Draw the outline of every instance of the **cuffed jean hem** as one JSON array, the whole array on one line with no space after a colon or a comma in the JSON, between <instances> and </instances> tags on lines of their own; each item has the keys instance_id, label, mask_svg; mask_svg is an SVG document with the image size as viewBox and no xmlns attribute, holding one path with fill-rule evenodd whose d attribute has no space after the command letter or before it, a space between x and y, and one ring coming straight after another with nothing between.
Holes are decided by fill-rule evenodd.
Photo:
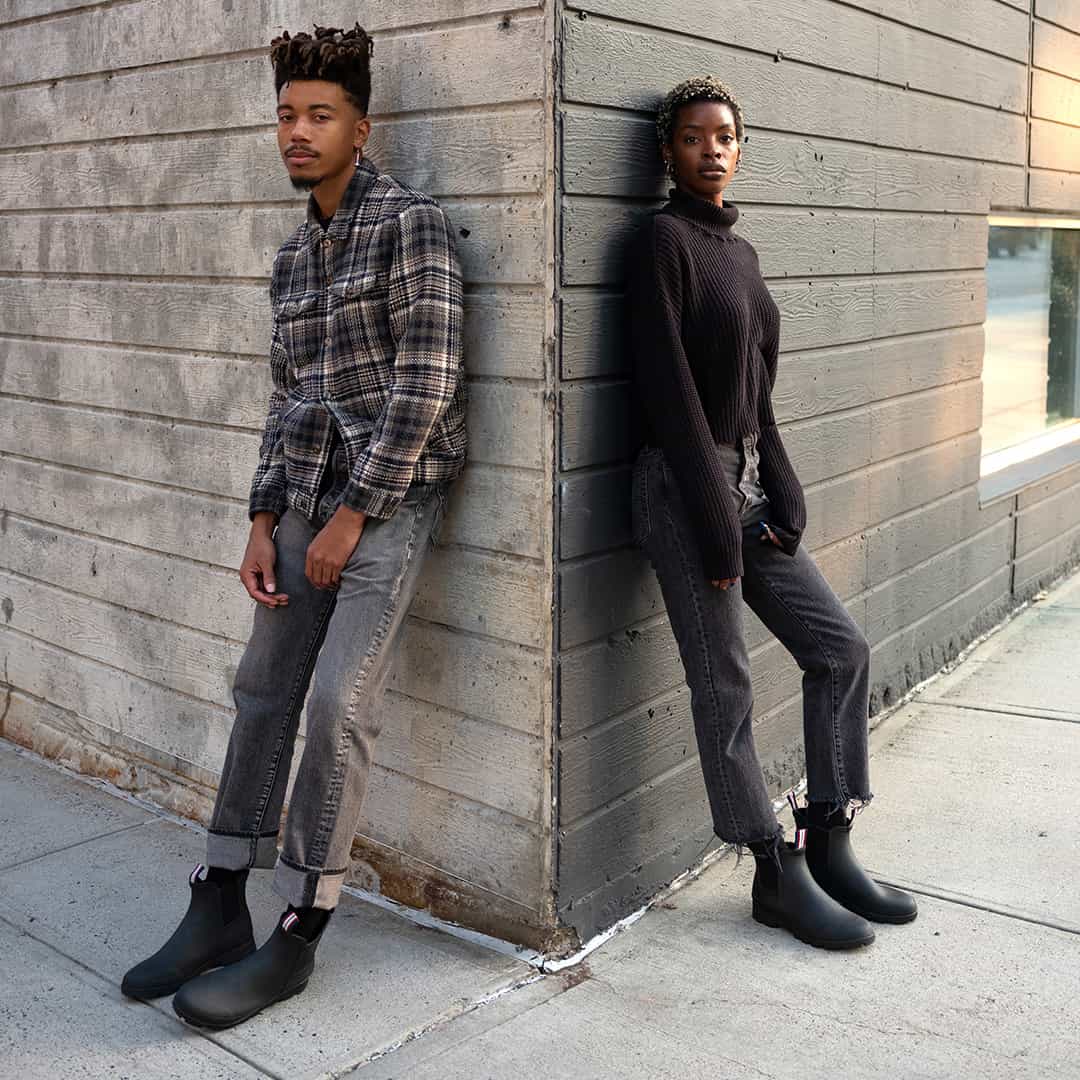
<instances>
[{"instance_id":1,"label":"cuffed jean hem","mask_svg":"<svg viewBox=\"0 0 1080 1080\"><path fill-rule=\"evenodd\" d=\"M838 800L835 796L817 797L807 794L807 804L813 803L827 806L830 812L852 809L857 813L867 808L871 803L874 797L873 793L868 792L864 795L852 794L848 799Z\"/></svg>"},{"instance_id":2,"label":"cuffed jean hem","mask_svg":"<svg viewBox=\"0 0 1080 1080\"><path fill-rule=\"evenodd\" d=\"M209 831L207 836L206 865L235 870L252 867L268 869L274 867L278 856L277 845L277 834L244 835L226 834Z\"/></svg>"},{"instance_id":3,"label":"cuffed jean hem","mask_svg":"<svg viewBox=\"0 0 1080 1080\"><path fill-rule=\"evenodd\" d=\"M346 870L323 870L314 868L302 869L287 863L279 856L276 864L272 887L274 891L294 907L312 907L329 910L337 906L344 881Z\"/></svg>"}]
</instances>

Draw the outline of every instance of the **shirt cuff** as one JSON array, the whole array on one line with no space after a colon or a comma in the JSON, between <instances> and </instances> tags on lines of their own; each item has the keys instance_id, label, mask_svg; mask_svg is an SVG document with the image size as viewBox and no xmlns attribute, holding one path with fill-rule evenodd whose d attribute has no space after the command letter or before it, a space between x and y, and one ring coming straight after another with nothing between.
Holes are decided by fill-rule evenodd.
<instances>
[{"instance_id":1,"label":"shirt cuff","mask_svg":"<svg viewBox=\"0 0 1080 1080\"><path fill-rule=\"evenodd\" d=\"M341 504L354 511L362 512L371 517L386 519L392 517L404 497L385 492L378 492L350 481L346 487Z\"/></svg>"},{"instance_id":2,"label":"shirt cuff","mask_svg":"<svg viewBox=\"0 0 1080 1080\"><path fill-rule=\"evenodd\" d=\"M248 512L249 520L253 520L256 514L262 512L274 512L280 521L287 507L287 503L283 493L266 491L254 493L250 496Z\"/></svg>"}]
</instances>

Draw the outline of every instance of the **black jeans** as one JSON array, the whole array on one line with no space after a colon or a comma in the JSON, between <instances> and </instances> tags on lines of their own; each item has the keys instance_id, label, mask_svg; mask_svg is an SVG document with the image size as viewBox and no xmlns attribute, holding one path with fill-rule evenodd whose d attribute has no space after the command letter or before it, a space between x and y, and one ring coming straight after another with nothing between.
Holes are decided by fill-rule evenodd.
<instances>
[{"instance_id":1,"label":"black jeans","mask_svg":"<svg viewBox=\"0 0 1080 1080\"><path fill-rule=\"evenodd\" d=\"M639 452L633 471L633 526L635 543L645 551L656 573L685 669L702 769L716 834L723 840L739 845L782 837L753 741L751 671L741 623L743 599L792 655L803 672L804 736L809 800L835 806L870 802L868 755L869 646L863 634L801 545L792 557L760 537L759 521L769 519L769 502L758 481L755 435L734 446L717 445L743 526L743 577L726 591L709 584L681 494L661 449L647 446Z\"/></svg>"}]
</instances>

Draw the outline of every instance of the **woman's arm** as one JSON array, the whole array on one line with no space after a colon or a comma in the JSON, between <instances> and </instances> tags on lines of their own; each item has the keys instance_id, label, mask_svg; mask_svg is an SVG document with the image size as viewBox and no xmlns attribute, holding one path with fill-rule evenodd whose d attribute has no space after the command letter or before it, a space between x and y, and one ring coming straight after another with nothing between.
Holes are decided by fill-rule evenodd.
<instances>
[{"instance_id":1,"label":"woman's arm","mask_svg":"<svg viewBox=\"0 0 1080 1080\"><path fill-rule=\"evenodd\" d=\"M684 262L678 243L662 219L653 217L644 223L631 247L626 277L626 299L629 309L629 332L635 390L644 414L672 470L693 525L708 580L732 579L742 576L741 527L681 338Z\"/></svg>"},{"instance_id":2,"label":"woman's arm","mask_svg":"<svg viewBox=\"0 0 1080 1080\"><path fill-rule=\"evenodd\" d=\"M778 371L778 332L764 343L762 350L768 376L768 390L763 383L759 403L759 450L761 483L773 509L771 524L783 550L793 556L800 542L806 523L806 510L803 490L782 441L772 410L771 395Z\"/></svg>"}]
</instances>

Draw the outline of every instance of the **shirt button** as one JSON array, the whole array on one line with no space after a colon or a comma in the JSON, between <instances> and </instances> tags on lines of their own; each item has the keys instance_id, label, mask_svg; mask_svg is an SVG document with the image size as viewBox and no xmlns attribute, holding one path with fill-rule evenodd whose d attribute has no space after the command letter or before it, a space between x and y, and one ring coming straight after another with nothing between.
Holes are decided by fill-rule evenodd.
<instances>
[{"instance_id":1,"label":"shirt button","mask_svg":"<svg viewBox=\"0 0 1080 1080\"><path fill-rule=\"evenodd\" d=\"M323 239L323 247L330 247L332 244L332 240L329 236Z\"/></svg>"},{"instance_id":2,"label":"shirt button","mask_svg":"<svg viewBox=\"0 0 1080 1080\"><path fill-rule=\"evenodd\" d=\"M331 344L331 338L329 335L324 338L324 344L329 345Z\"/></svg>"}]
</instances>

